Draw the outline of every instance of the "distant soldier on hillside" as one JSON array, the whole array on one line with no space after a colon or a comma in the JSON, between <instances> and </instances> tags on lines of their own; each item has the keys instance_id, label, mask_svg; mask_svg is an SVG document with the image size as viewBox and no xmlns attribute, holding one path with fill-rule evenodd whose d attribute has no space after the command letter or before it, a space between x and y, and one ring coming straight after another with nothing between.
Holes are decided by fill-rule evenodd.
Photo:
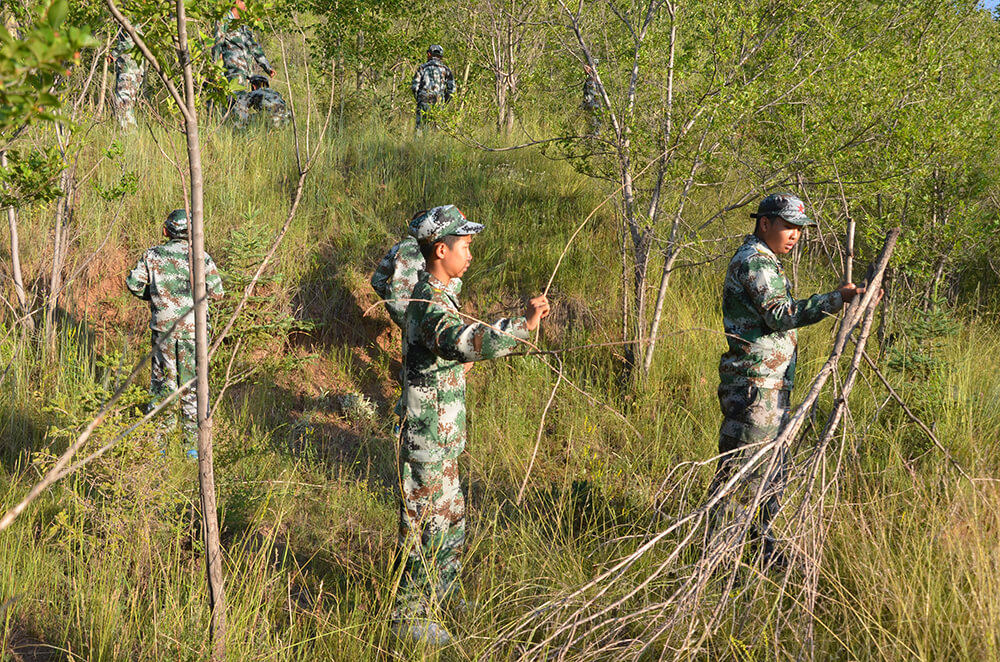
<instances>
[{"instance_id":1,"label":"distant soldier on hillside","mask_svg":"<svg viewBox=\"0 0 1000 662\"><path fill-rule=\"evenodd\" d=\"M765 196L758 208L754 233L748 236L730 261L723 286L722 303L723 323L729 348L720 359L718 396L723 417L718 444L719 460L710 493L718 491L762 445L774 440L788 419L796 364L798 328L824 320L865 291L851 283L830 292L801 300L793 299L791 285L777 256L791 252L805 227L817 224L804 214L803 201L787 192ZM709 540L752 501L759 490L763 500L751 523L750 540L763 566L780 568L787 563L771 532L771 521L777 512L785 480L784 449L780 449L775 469L766 475L762 466L747 475L735 490L717 504L711 515Z\"/></svg>"},{"instance_id":2,"label":"distant soldier on hillside","mask_svg":"<svg viewBox=\"0 0 1000 662\"><path fill-rule=\"evenodd\" d=\"M116 75L113 102L114 111L120 125L124 129L136 125L134 107L141 90L145 74L145 59L136 51L134 41L124 29L119 29L115 44L107 58L114 62Z\"/></svg>"},{"instance_id":3,"label":"distant soldier on hillside","mask_svg":"<svg viewBox=\"0 0 1000 662\"><path fill-rule=\"evenodd\" d=\"M291 119L291 114L281 94L269 87L269 79L265 76L255 75L250 78L251 91L241 95L237 98L234 108L234 115L237 125L243 128L247 127L255 120L273 127L280 127L288 123Z\"/></svg>"},{"instance_id":4,"label":"distant soldier on hillside","mask_svg":"<svg viewBox=\"0 0 1000 662\"><path fill-rule=\"evenodd\" d=\"M448 66L443 63L443 47L434 43L427 50L427 61L418 67L411 82L411 87L416 103L416 128L419 130L424 122L423 115L431 106L442 100L447 103L455 92L456 87L452 72Z\"/></svg>"},{"instance_id":5,"label":"distant soldier on hillside","mask_svg":"<svg viewBox=\"0 0 1000 662\"><path fill-rule=\"evenodd\" d=\"M243 0L236 0L232 10L216 25L212 55L213 62L221 56L225 70L226 80L237 82L245 88L249 88L253 61L265 72L272 78L275 72L249 27L244 24L232 28L232 23L238 19L241 11L246 11L246 6ZM246 91L236 93L231 100L231 107L237 100Z\"/></svg>"},{"instance_id":6,"label":"distant soldier on hillside","mask_svg":"<svg viewBox=\"0 0 1000 662\"><path fill-rule=\"evenodd\" d=\"M595 111L599 110L601 106L600 97L596 75L593 69L590 65L585 65L584 69L586 76L583 87L583 93L581 106L584 110L591 111Z\"/></svg>"},{"instance_id":7,"label":"distant soldier on hillside","mask_svg":"<svg viewBox=\"0 0 1000 662\"><path fill-rule=\"evenodd\" d=\"M195 358L193 298L189 264L188 219L185 209L177 209L169 214L164 224L163 233L168 242L148 249L127 278L126 285L133 295L149 302L151 317L150 323L152 347L150 401L148 407L150 411L171 394L195 376ZM185 435L185 454L192 459L197 459L197 403L195 389L187 388L181 394L182 425ZM210 299L219 299L225 293L215 263L206 252L205 257L206 291ZM161 414L160 423L161 435L176 426L176 414Z\"/></svg>"}]
</instances>

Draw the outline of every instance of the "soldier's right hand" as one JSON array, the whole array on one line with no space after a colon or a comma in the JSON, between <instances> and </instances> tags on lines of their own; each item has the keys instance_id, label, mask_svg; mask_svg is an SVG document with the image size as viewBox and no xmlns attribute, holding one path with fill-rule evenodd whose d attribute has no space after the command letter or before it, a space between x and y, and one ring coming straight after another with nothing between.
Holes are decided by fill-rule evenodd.
<instances>
[{"instance_id":1,"label":"soldier's right hand","mask_svg":"<svg viewBox=\"0 0 1000 662\"><path fill-rule=\"evenodd\" d=\"M837 289L837 291L841 294L843 302L846 304L852 302L855 297L865 294L865 288L856 286L854 283L849 283Z\"/></svg>"},{"instance_id":2,"label":"soldier's right hand","mask_svg":"<svg viewBox=\"0 0 1000 662\"><path fill-rule=\"evenodd\" d=\"M550 303L545 295L541 295L529 300L525 310L525 316L527 319L527 327L529 331L534 331L538 326L541 320L548 316L550 312Z\"/></svg>"}]
</instances>

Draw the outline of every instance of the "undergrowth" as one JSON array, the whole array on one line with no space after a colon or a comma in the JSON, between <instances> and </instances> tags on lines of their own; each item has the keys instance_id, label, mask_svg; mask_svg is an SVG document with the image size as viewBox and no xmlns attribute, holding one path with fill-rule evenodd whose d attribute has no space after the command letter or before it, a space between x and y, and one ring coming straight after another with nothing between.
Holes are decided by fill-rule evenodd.
<instances>
[{"instance_id":1,"label":"undergrowth","mask_svg":"<svg viewBox=\"0 0 1000 662\"><path fill-rule=\"evenodd\" d=\"M463 589L474 607L467 617L444 616L460 643L442 652L401 650L387 629L396 576L395 405L400 340L366 280L416 210L452 202L488 229L476 242L463 296L468 312L486 318L513 314L545 285L570 234L605 194L567 165L532 151L485 153L436 132L413 138L402 118L386 123L360 119L342 132L335 127L307 183L302 207L247 313L213 365L213 389L220 390L231 358L233 380L215 414L216 464L227 579L230 658L250 660L389 660L395 654L445 660L478 659L515 622L557 592L583 583L704 497L712 467L705 465L681 502L663 502L664 479L675 465L714 456L719 419L716 366L723 347L718 301L725 259L678 272L671 284L657 358L643 391L629 398L619 384L621 348L599 347L565 354L566 376L588 396L563 383L547 417L523 504L515 504L556 374L535 356L479 364L470 375L470 442L462 463L468 497L470 530ZM996 601L997 497L992 482L965 483L870 374L853 394L850 462L826 547L815 645L821 659L996 659L1000 616ZM0 536L5 651L35 640L52 647L52 659L200 660L206 658L208 619L194 468L178 458L160 458L148 431L141 430L101 459L58 484ZM124 290L123 279L143 249L157 242L163 217L181 203L181 184L156 144L179 154L180 138L155 128L130 135L82 194L74 217L78 263L97 250L95 261L70 285L60 319L57 356L49 357L0 313L0 488L7 506L19 500L147 350L148 311ZM281 133L238 136L217 128L205 138L207 246L224 274L227 297L212 313L223 321L286 214L295 172L290 136ZM933 335L933 366L889 374L893 384L972 476L993 476L1000 466L997 328L990 321L959 312L953 333ZM582 231L553 283L554 315L540 335L543 347L566 347L619 339L617 223L607 207ZM775 636L749 636L733 624L746 615L736 600L710 643L715 659L752 660L794 654L802 643ZM830 321L802 331L798 384L806 384L828 355ZM139 416L149 374L144 370L92 444L105 442ZM806 254L798 294L831 287L837 278ZM45 238L51 211L41 206L21 213L22 236ZM140 173L136 191L110 203L101 193L120 180L122 168ZM23 248L26 273L45 273L46 241L28 241ZM82 157L97 160L118 138L103 125ZM734 251L742 226L726 225L720 255ZM671 587L653 584L631 607L655 601ZM891 352L914 354L903 327ZM346 402L371 402L374 414L360 415ZM633 572L663 561L656 549Z\"/></svg>"}]
</instances>

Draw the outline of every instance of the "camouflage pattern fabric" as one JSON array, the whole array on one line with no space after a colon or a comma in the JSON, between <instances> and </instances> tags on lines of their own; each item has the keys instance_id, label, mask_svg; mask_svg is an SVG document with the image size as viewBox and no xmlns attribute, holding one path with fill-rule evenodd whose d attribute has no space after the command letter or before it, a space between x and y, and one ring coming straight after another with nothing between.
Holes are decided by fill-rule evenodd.
<instances>
[{"instance_id":1,"label":"camouflage pattern fabric","mask_svg":"<svg viewBox=\"0 0 1000 662\"><path fill-rule=\"evenodd\" d=\"M790 390L760 389L751 385L723 385L717 391L724 419L719 434L719 458L717 468L710 490L711 495L725 485L734 472L738 471L763 445L774 440L789 417L790 403ZM780 505L780 499L785 483L785 448L776 448L777 462L770 472L771 457L766 455L759 461L754 469L742 478L731 493L717 503L710 514L710 525L713 531L721 531L725 526L738 521L739 515L746 512L758 491L763 488L761 504L751 520L751 537L770 539L770 524Z\"/></svg>"},{"instance_id":2,"label":"camouflage pattern fabric","mask_svg":"<svg viewBox=\"0 0 1000 662\"><path fill-rule=\"evenodd\" d=\"M114 111L120 125L123 129L136 125L134 110L145 76L145 60L135 50L135 45L129 34L120 28L115 44L110 54L114 60L116 77L114 91L112 99Z\"/></svg>"},{"instance_id":3,"label":"camouflage pattern fabric","mask_svg":"<svg viewBox=\"0 0 1000 662\"><path fill-rule=\"evenodd\" d=\"M819 322L842 308L843 300L838 291L813 296L805 300L795 300L791 294L791 286L777 257L762 239L749 234L730 262L724 282L722 312L729 350L722 356L719 367L720 383L730 385L752 385L762 389L792 389L794 382L797 341L796 328Z\"/></svg>"},{"instance_id":4,"label":"camouflage pattern fabric","mask_svg":"<svg viewBox=\"0 0 1000 662\"><path fill-rule=\"evenodd\" d=\"M255 38L251 30L244 24L235 28L231 27L234 18L232 12L216 25L212 55L213 62L221 56L225 70L225 77L230 81L235 80L247 88L252 71L251 61L255 61L269 75L273 68L266 57L262 48Z\"/></svg>"},{"instance_id":5,"label":"camouflage pattern fabric","mask_svg":"<svg viewBox=\"0 0 1000 662\"><path fill-rule=\"evenodd\" d=\"M791 286L777 257L764 241L749 234L730 262L724 282L722 307L723 321L729 348L722 356L719 364L720 383L718 394L723 417L719 439L720 458L711 490L713 494L765 443L775 439L788 418L797 352L797 328L818 322L841 309L844 301L837 291L800 300L792 298ZM760 487L764 486L764 499L752 522L752 538L764 538L765 546L774 544L770 534L770 521L777 511L784 484L784 449L779 447L775 469L768 475L764 475L770 462L767 457L737 485L736 489L714 507L710 519L710 531L714 531L746 509Z\"/></svg>"},{"instance_id":6,"label":"camouflage pattern fabric","mask_svg":"<svg viewBox=\"0 0 1000 662\"><path fill-rule=\"evenodd\" d=\"M152 411L174 391L196 376L195 345L193 338L184 338L153 331L152 336L151 378L150 393L151 399L146 411ZM186 388L180 396L181 420L184 435L185 451L197 448L197 401L195 388ZM170 406L162 412L158 421L158 426L161 433L167 433L177 425L176 406Z\"/></svg>"},{"instance_id":7,"label":"camouflage pattern fabric","mask_svg":"<svg viewBox=\"0 0 1000 662\"><path fill-rule=\"evenodd\" d=\"M431 57L418 67L411 82L411 87L416 103L416 125L419 129L423 123L423 115L429 108L440 100L448 102L456 89L454 78L451 69L438 57Z\"/></svg>"},{"instance_id":8,"label":"camouflage pattern fabric","mask_svg":"<svg viewBox=\"0 0 1000 662\"><path fill-rule=\"evenodd\" d=\"M583 89L582 108L589 111L596 111L600 109L601 105L599 97L597 82L593 75L588 75L584 83Z\"/></svg>"},{"instance_id":9,"label":"camouflage pattern fabric","mask_svg":"<svg viewBox=\"0 0 1000 662\"><path fill-rule=\"evenodd\" d=\"M245 128L255 121L263 123L276 128L287 124L291 119L291 114L282 96L276 91L269 88L262 88L238 95L234 107L234 120L239 127Z\"/></svg>"},{"instance_id":10,"label":"camouflage pattern fabric","mask_svg":"<svg viewBox=\"0 0 1000 662\"><path fill-rule=\"evenodd\" d=\"M404 450L408 459L419 462L435 462L457 457L463 451L466 441L465 380L463 363L497 358L507 355L517 347L517 339L528 339L527 321L524 317L497 320L492 326L479 323L464 323L458 313L458 300L434 277L424 270L413 291L413 299L406 311L403 355L404 382L403 395L406 406Z\"/></svg>"},{"instance_id":11,"label":"camouflage pattern fabric","mask_svg":"<svg viewBox=\"0 0 1000 662\"><path fill-rule=\"evenodd\" d=\"M406 309L410 302L403 299L412 298L413 290L417 283L419 273L425 268L425 261L416 238L409 236L392 247L379 263L371 279L371 285L380 298L387 301L385 308L390 318L398 327L403 328ZM460 278L453 278L445 288L453 296L457 297L461 293L462 282Z\"/></svg>"},{"instance_id":12,"label":"camouflage pattern fabric","mask_svg":"<svg viewBox=\"0 0 1000 662\"><path fill-rule=\"evenodd\" d=\"M462 236L478 234L483 231L484 225L469 221L456 205L449 204L437 206L419 213L412 218L409 225L409 233L423 245L427 245L438 241L449 235Z\"/></svg>"},{"instance_id":13,"label":"camouflage pattern fabric","mask_svg":"<svg viewBox=\"0 0 1000 662\"><path fill-rule=\"evenodd\" d=\"M152 331L152 375L149 386L150 400L147 411L151 411L176 389L195 375L194 325L194 300L192 295L187 238L174 237L165 243L147 250L124 282L132 294L149 303L150 317L149 327ZM180 396L186 451L198 446L198 408L194 389L186 389ZM223 295L222 281L211 257L205 253L205 284L209 298L218 299ZM168 229L187 228L187 217L182 210L173 211L165 224ZM160 419L160 432L173 428L178 422L170 406Z\"/></svg>"},{"instance_id":14,"label":"camouflage pattern fabric","mask_svg":"<svg viewBox=\"0 0 1000 662\"><path fill-rule=\"evenodd\" d=\"M490 326L478 323L464 324L458 314L458 300L439 280L423 270L413 291L413 298L428 300L410 302L405 317L403 370L404 374L403 399L406 405L406 414L402 430L400 542L406 559L394 619L422 617L431 605L440 603L448 598L461 567L460 556L464 542L464 501L459 483L457 460L466 443L465 375L463 363L502 357L515 349L518 339L528 339L526 318L502 319Z\"/></svg>"},{"instance_id":15,"label":"camouflage pattern fabric","mask_svg":"<svg viewBox=\"0 0 1000 662\"><path fill-rule=\"evenodd\" d=\"M150 329L159 332L169 332L173 326L171 335L182 338L194 338L194 326L193 299L191 289L188 250L188 241L184 238L174 238L161 245L148 249L141 258L126 280L127 287L136 296L149 302L151 315ZM210 299L219 299L223 294L223 287L215 263L206 252L205 259L206 290Z\"/></svg>"},{"instance_id":16,"label":"camouflage pattern fabric","mask_svg":"<svg viewBox=\"0 0 1000 662\"><path fill-rule=\"evenodd\" d=\"M399 547L407 553L403 560L403 572L392 620L427 617L435 604L443 604L451 598L461 571L461 557L465 536L465 511L464 496L460 485L457 458L436 462L402 462L400 468L401 501L399 535Z\"/></svg>"},{"instance_id":17,"label":"camouflage pattern fabric","mask_svg":"<svg viewBox=\"0 0 1000 662\"><path fill-rule=\"evenodd\" d=\"M173 238L164 244L147 249L126 280L127 287L135 296L150 302L152 339L152 355L149 411L195 374L194 319L190 278L188 242L186 238ZM197 447L197 419L196 396L193 389L188 389L180 395L186 450ZM223 287L214 260L206 253L205 258L207 292L210 298L217 299L223 295ZM186 217L179 218L182 209L171 214L166 224L168 228L182 227L186 229ZM172 413L167 413L160 420L160 431L176 426L176 416Z\"/></svg>"}]
</instances>

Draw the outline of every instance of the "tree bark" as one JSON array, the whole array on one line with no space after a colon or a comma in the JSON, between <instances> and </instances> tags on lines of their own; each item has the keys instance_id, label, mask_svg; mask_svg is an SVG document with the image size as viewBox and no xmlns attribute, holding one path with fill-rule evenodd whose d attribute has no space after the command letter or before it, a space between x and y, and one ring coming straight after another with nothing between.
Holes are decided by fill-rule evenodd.
<instances>
[{"instance_id":1,"label":"tree bark","mask_svg":"<svg viewBox=\"0 0 1000 662\"><path fill-rule=\"evenodd\" d=\"M56 348L56 315L63 286L62 276L68 251L69 235L69 220L75 175L73 167L66 167L60 177L60 188L63 193L56 203L53 243L52 262L50 272L48 298L46 304L45 321L45 337L49 360L54 360ZM57 124L57 134L60 129Z\"/></svg>"},{"instance_id":2,"label":"tree bark","mask_svg":"<svg viewBox=\"0 0 1000 662\"><path fill-rule=\"evenodd\" d=\"M20 259L18 230L17 225L17 215L14 206L9 206L7 210L10 238L10 244L12 275L16 295L21 312L21 323L28 332L34 332L34 321L30 314L30 310L24 285ZM6 169L8 165L6 152L2 151L0 155L0 166Z\"/></svg>"},{"instance_id":3,"label":"tree bark","mask_svg":"<svg viewBox=\"0 0 1000 662\"><path fill-rule=\"evenodd\" d=\"M196 356L196 380L200 495L211 618L212 661L222 662L226 656L226 609L212 453L212 419L209 413L208 307L205 271L203 185L196 100L192 65L188 48L184 0L176 0L176 12L178 36L178 60L183 70L184 98L187 111L185 115L185 132L190 170L190 200L191 272L194 303Z\"/></svg>"},{"instance_id":4,"label":"tree bark","mask_svg":"<svg viewBox=\"0 0 1000 662\"><path fill-rule=\"evenodd\" d=\"M113 33L109 32L104 53L103 60L101 78L101 82L97 104L96 113L97 120L103 119L104 110L106 98L108 66L108 55L113 37Z\"/></svg>"}]
</instances>

